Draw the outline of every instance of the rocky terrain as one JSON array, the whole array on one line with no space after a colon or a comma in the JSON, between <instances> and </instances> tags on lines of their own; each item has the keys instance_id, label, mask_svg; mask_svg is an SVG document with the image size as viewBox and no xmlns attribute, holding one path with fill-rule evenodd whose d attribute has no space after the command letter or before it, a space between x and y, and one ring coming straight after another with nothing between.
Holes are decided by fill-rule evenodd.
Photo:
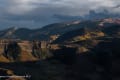
<instances>
[{"instance_id":1,"label":"rocky terrain","mask_svg":"<svg viewBox=\"0 0 120 80\"><path fill-rule=\"evenodd\" d=\"M23 29L17 29L13 28L8 30L0 31L0 38L1 36L0 45L0 76L6 75L18 75L22 76L26 75L30 75L30 77L28 78L17 79L3 78L3 80L25 80L23 79L30 80L112 80L119 80L120 68L119 69L120 54L119 56L120 50L120 26L119 19L101 19L103 20L86 21L82 21L84 22L79 21L60 23L49 25L40 29L35 30ZM43 34L47 36L47 41L40 41L45 39L46 38L41 37ZM31 38L28 36L33 36L36 38L30 37L36 40L28 40ZM25 36L23 37L22 33L25 33ZM24 37L27 36L29 37Z\"/></svg>"}]
</instances>

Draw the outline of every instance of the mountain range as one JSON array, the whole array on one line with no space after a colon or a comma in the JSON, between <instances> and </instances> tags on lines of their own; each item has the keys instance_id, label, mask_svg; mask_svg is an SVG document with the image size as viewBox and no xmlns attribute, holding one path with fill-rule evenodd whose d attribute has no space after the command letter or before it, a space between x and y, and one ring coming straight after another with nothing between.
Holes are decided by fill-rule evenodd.
<instances>
[{"instance_id":1,"label":"mountain range","mask_svg":"<svg viewBox=\"0 0 120 80\"><path fill-rule=\"evenodd\" d=\"M106 27L111 25L120 24L120 20L119 18L117 19L106 18L108 19L104 19L96 20L98 19L92 20L82 20L84 21L79 20L68 22L57 23L48 25L41 28L36 29L20 28L12 27L8 29L2 30L0 32L0 38L12 39L16 39L29 40L49 40L50 38L50 36L55 35L62 35L66 33L67 32L80 29L81 28L87 27L90 28L99 28Z\"/></svg>"},{"instance_id":2,"label":"mountain range","mask_svg":"<svg viewBox=\"0 0 120 80\"><path fill-rule=\"evenodd\" d=\"M3 80L67 80L112 80L110 79L116 80L120 80L120 75L119 77L120 69L120 63L119 65L120 59L120 27L120 19L116 19L108 18L107 19L80 21L82 20L73 21L69 22L57 23L48 25L42 28L37 29L17 28L13 27L8 29L2 30L0 32L1 43L0 48L0 76L22 75L26 75L26 74L30 75L30 79L23 78L18 79L10 78L4 79L3 77ZM39 40L49 40L50 36L54 36L55 35L60 35L50 43L45 41L36 41ZM22 39L19 41L12 41L8 39ZM34 41L29 41L30 40L36 40Z\"/></svg>"}]
</instances>

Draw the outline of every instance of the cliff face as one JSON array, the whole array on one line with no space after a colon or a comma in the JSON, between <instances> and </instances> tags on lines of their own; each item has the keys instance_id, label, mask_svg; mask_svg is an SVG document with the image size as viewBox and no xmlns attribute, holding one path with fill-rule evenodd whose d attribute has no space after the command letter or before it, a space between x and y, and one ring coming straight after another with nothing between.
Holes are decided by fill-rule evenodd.
<instances>
[{"instance_id":1,"label":"cliff face","mask_svg":"<svg viewBox=\"0 0 120 80\"><path fill-rule=\"evenodd\" d=\"M31 61L35 61L43 59L46 59L47 58L49 54L49 50L47 48L47 42L43 41L45 42L42 41L42 42L33 41L35 42L25 41L16 41L16 42L12 40L1 40L0 47L0 51L1 49L0 54L0 62L20 62Z\"/></svg>"}]
</instances>

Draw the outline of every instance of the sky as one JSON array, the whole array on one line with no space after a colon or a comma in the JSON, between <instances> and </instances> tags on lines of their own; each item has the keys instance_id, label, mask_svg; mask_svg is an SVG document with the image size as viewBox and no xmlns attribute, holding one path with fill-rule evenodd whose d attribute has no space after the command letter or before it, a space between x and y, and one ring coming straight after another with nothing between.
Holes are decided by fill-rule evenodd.
<instances>
[{"instance_id":1,"label":"sky","mask_svg":"<svg viewBox=\"0 0 120 80\"><path fill-rule=\"evenodd\" d=\"M109 11L109 13L120 13L120 0L0 0L0 29L3 29L11 27L20 27L35 28L39 28L45 25L47 25L53 23L65 21L75 18L77 18L77 16L83 16L90 13L88 12L91 10L95 10L96 12L100 12L104 10L105 9Z\"/></svg>"}]
</instances>

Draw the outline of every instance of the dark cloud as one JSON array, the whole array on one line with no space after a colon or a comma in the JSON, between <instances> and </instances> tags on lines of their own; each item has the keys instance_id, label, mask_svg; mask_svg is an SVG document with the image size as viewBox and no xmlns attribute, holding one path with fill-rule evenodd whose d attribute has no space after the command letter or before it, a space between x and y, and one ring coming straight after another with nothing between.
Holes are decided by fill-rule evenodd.
<instances>
[{"instance_id":1,"label":"dark cloud","mask_svg":"<svg viewBox=\"0 0 120 80\"><path fill-rule=\"evenodd\" d=\"M80 19L83 17L79 17L87 14L89 14L90 9L91 10L93 10L97 12L101 12L105 10L105 9L108 10L109 13L115 13L119 14L120 12L120 1L118 0L0 0L0 28L2 29L7 28L12 26L23 27L35 28L42 27L44 25L46 25L52 23L66 21L78 19Z\"/></svg>"}]
</instances>

